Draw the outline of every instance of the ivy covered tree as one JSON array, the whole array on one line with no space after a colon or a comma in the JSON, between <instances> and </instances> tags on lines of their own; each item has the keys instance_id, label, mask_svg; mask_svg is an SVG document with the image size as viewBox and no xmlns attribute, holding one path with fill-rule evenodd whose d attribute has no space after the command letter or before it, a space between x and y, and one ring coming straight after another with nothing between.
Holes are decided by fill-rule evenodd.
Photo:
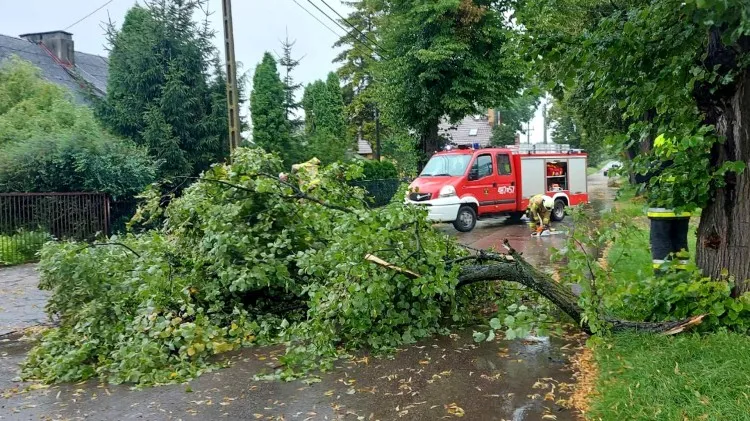
<instances>
[{"instance_id":1,"label":"ivy covered tree","mask_svg":"<svg viewBox=\"0 0 750 421\"><path fill-rule=\"evenodd\" d=\"M76 104L70 92L42 78L40 70L29 63L16 58L0 63L0 192L69 192L74 191L103 192L115 197L131 196L138 193L154 180L156 166L144 148L138 147L131 141L113 135L103 128L89 108Z\"/></svg>"},{"instance_id":2,"label":"ivy covered tree","mask_svg":"<svg viewBox=\"0 0 750 421\"><path fill-rule=\"evenodd\" d=\"M107 95L99 110L100 117L107 127L115 133L132 139L148 148L150 154L161 163L159 171L161 177L172 178L176 176L195 175L228 156L228 134L226 116L226 99L215 94L225 88L223 73L213 65L216 51L211 42L213 34L206 24L199 24L193 17L205 5L205 0L186 1L159 0L132 7L126 15L122 27L118 29L111 22L108 28L108 40L110 45L109 72Z\"/></svg>"},{"instance_id":3,"label":"ivy covered tree","mask_svg":"<svg viewBox=\"0 0 750 421\"><path fill-rule=\"evenodd\" d=\"M705 273L718 280L725 271L737 281L736 294L750 290L750 266L743 262L750 240L744 228L750 223L750 202L740 199L747 196L750 174L745 168L750 161L750 136L747 124L750 119L750 73L747 67L750 50L750 11L746 1L690 0L684 2L675 0L603 2L528 0L520 3L517 16L529 35L530 57L542 57L536 62L546 71L552 84L580 95L591 104L605 104L624 118L625 130L610 138L611 145L633 156L632 171L644 173L654 167L665 167L660 175L651 179L648 190L650 200L655 206L686 209L703 208L697 243L697 262ZM661 134L675 141L669 157L651 152L653 139Z\"/></svg>"},{"instance_id":4,"label":"ivy covered tree","mask_svg":"<svg viewBox=\"0 0 750 421\"><path fill-rule=\"evenodd\" d=\"M468 115L479 113L480 108L498 105L515 96L521 85L524 66L517 56L510 23L504 16L510 12L510 3L491 0L394 0L384 4L379 26L382 37L382 53L389 57L378 66L376 76L384 82L377 93L394 122L418 133L420 158L422 162L443 145L437 127L444 117L456 121Z\"/></svg>"},{"instance_id":5,"label":"ivy covered tree","mask_svg":"<svg viewBox=\"0 0 750 421\"><path fill-rule=\"evenodd\" d=\"M305 128L308 146L308 153L327 163L343 160L347 149L353 142L349 141L347 135L342 92L339 78L335 73L330 72L325 82L321 80L316 81L306 87L302 101L305 112Z\"/></svg>"},{"instance_id":6,"label":"ivy covered tree","mask_svg":"<svg viewBox=\"0 0 750 421\"><path fill-rule=\"evenodd\" d=\"M253 89L250 96L250 109L253 126L253 140L254 144L263 148L268 151L278 153L287 165L292 164L298 151L293 148L290 123L287 117L285 105L286 95L285 87L278 73L276 61L270 53L266 51L260 64L256 67L253 79Z\"/></svg>"}]
</instances>

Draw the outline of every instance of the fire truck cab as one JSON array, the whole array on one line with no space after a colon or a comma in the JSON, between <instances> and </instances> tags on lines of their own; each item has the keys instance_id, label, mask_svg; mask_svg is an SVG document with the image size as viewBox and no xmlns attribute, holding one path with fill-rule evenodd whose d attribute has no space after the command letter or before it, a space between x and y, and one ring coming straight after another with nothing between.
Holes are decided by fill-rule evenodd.
<instances>
[{"instance_id":1,"label":"fire truck cab","mask_svg":"<svg viewBox=\"0 0 750 421\"><path fill-rule=\"evenodd\" d=\"M472 149L465 147L437 153L431 158L417 179L410 184L406 200L407 204L427 207L430 221L452 223L458 231L467 232L474 228L478 219L503 216L519 219L523 216L530 198L538 194L545 194L554 200L552 219L560 222L565 216L565 207L588 203L587 180L587 156L583 151L570 148L566 145L545 145L540 144L494 148Z\"/></svg>"}]
</instances>

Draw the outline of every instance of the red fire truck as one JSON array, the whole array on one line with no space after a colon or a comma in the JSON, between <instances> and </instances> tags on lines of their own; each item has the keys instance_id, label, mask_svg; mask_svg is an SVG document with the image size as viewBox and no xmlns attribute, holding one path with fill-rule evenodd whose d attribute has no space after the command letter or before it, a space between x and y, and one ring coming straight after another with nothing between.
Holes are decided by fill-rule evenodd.
<instances>
[{"instance_id":1,"label":"red fire truck","mask_svg":"<svg viewBox=\"0 0 750 421\"><path fill-rule=\"evenodd\" d=\"M437 222L451 222L458 231L467 232L473 229L478 219L502 216L521 219L532 196L542 193L554 199L553 220L562 221L565 215L565 207L588 203L587 180L587 154L580 150L572 149L565 145L550 145L524 145L501 148L472 149L465 147L437 153L431 158L418 178L411 183L406 201L410 205L427 206L430 220Z\"/></svg>"}]
</instances>

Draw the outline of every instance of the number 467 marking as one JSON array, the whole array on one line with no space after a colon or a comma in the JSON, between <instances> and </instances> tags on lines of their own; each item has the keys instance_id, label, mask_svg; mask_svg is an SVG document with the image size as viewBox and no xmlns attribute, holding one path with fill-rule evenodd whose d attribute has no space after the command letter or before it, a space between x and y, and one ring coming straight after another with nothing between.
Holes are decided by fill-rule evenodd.
<instances>
[{"instance_id":1,"label":"number 467 marking","mask_svg":"<svg viewBox=\"0 0 750 421\"><path fill-rule=\"evenodd\" d=\"M515 193L515 186L502 186L498 188L498 193L501 194L511 194Z\"/></svg>"}]
</instances>

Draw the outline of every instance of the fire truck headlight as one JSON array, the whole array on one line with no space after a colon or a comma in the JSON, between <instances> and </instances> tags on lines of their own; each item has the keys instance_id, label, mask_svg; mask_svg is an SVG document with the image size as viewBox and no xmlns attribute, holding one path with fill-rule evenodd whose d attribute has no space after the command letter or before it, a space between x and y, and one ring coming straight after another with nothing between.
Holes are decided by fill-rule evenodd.
<instances>
[{"instance_id":1,"label":"fire truck headlight","mask_svg":"<svg viewBox=\"0 0 750 421\"><path fill-rule=\"evenodd\" d=\"M442 188L439 193L439 197L441 198L452 197L456 196L456 191L453 185L447 185Z\"/></svg>"}]
</instances>

